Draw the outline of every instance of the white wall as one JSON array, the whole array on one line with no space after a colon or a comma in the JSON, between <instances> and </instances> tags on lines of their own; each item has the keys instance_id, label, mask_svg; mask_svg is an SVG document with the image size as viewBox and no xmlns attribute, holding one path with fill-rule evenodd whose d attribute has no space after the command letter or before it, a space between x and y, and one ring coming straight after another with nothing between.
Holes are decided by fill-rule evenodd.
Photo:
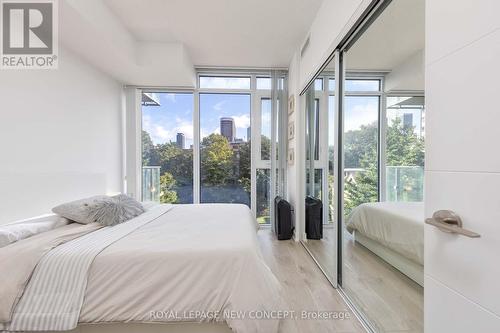
<instances>
[{"instance_id":1,"label":"white wall","mask_svg":"<svg viewBox=\"0 0 500 333\"><path fill-rule=\"evenodd\" d=\"M300 87L303 88L312 78L345 35L369 4L372 0L324 0L312 24L309 32L310 40L308 47L300 61Z\"/></svg>"},{"instance_id":2,"label":"white wall","mask_svg":"<svg viewBox=\"0 0 500 333\"><path fill-rule=\"evenodd\" d=\"M183 44L179 42L165 43L142 42L137 40L123 25L116 16L102 0L66 0L59 2L59 22L60 40L68 49L82 57L85 61L127 85L183 87L194 87L196 80L196 72Z\"/></svg>"},{"instance_id":3,"label":"white wall","mask_svg":"<svg viewBox=\"0 0 500 333\"><path fill-rule=\"evenodd\" d=\"M121 192L122 188L122 129L121 109L122 87L118 82L103 74L79 59L73 53L61 48L59 56L59 70L3 70L0 75L0 224L16 219L24 218L48 212L55 205L62 202L90 195Z\"/></svg>"},{"instance_id":4,"label":"white wall","mask_svg":"<svg viewBox=\"0 0 500 333\"><path fill-rule=\"evenodd\" d=\"M402 63L397 65L385 78L385 92L396 91L400 91L404 90L409 91L423 91L425 86L424 73L424 51L421 50L411 56Z\"/></svg>"},{"instance_id":5,"label":"white wall","mask_svg":"<svg viewBox=\"0 0 500 333\"><path fill-rule=\"evenodd\" d=\"M460 215L465 228L481 234L481 238L472 238L444 233L429 225L425 225L425 333L452 332L456 333L477 332L500 332L500 295L498 255L500 251L500 155L498 151L500 114L498 104L500 65L498 61L500 57L500 2L495 0L462 1L444 0L435 0L426 2L426 141L425 204L426 216L430 217L436 210L451 209Z\"/></svg>"}]
</instances>

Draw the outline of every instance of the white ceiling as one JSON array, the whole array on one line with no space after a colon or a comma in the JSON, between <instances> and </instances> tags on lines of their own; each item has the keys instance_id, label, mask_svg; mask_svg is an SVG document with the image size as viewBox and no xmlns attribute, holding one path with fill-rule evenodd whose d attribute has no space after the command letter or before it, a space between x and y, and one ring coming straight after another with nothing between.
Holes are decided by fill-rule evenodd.
<instances>
[{"instance_id":1,"label":"white ceiling","mask_svg":"<svg viewBox=\"0 0 500 333\"><path fill-rule=\"evenodd\" d=\"M194 66L257 67L288 67L292 55L302 43L313 20L323 0L178 0L104 0L105 3L137 40L148 42L179 42L184 44Z\"/></svg>"},{"instance_id":2,"label":"white ceiling","mask_svg":"<svg viewBox=\"0 0 500 333\"><path fill-rule=\"evenodd\" d=\"M424 48L425 44L425 0L393 0L389 6L367 30L348 52L345 58L348 69L373 70L391 70Z\"/></svg>"}]
</instances>

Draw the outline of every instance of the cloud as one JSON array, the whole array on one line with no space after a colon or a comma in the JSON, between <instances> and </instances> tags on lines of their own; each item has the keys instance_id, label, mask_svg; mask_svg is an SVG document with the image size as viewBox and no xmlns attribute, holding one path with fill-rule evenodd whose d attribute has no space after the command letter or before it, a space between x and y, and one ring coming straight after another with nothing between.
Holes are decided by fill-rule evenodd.
<instances>
[{"instance_id":1,"label":"cloud","mask_svg":"<svg viewBox=\"0 0 500 333\"><path fill-rule=\"evenodd\" d=\"M249 78L245 78L215 77L210 77L204 76L200 78L200 83L202 87L207 88L233 89L249 89Z\"/></svg>"},{"instance_id":2,"label":"cloud","mask_svg":"<svg viewBox=\"0 0 500 333\"><path fill-rule=\"evenodd\" d=\"M144 131L148 132L154 144L170 142L169 141L175 142L176 140L177 133L183 133L187 140L193 140L193 126L191 120L184 120L181 118L176 118L174 122L166 123L161 125L156 122L152 120L150 115L144 115L142 122L142 127Z\"/></svg>"},{"instance_id":3,"label":"cloud","mask_svg":"<svg viewBox=\"0 0 500 333\"><path fill-rule=\"evenodd\" d=\"M244 115L237 116L233 116L231 117L235 120L234 121L236 128L242 128L246 129L246 128L250 127L250 116L247 114L242 114Z\"/></svg>"},{"instance_id":4,"label":"cloud","mask_svg":"<svg viewBox=\"0 0 500 333\"><path fill-rule=\"evenodd\" d=\"M166 100L171 101L169 102L175 103L176 101L176 94L172 93L166 93L168 94L164 94Z\"/></svg>"},{"instance_id":5,"label":"cloud","mask_svg":"<svg viewBox=\"0 0 500 333\"><path fill-rule=\"evenodd\" d=\"M185 123L180 124L174 128L175 133L182 133L185 135L186 139L191 140L193 139L193 126L189 123L185 122Z\"/></svg>"},{"instance_id":6,"label":"cloud","mask_svg":"<svg viewBox=\"0 0 500 333\"><path fill-rule=\"evenodd\" d=\"M262 112L261 121L264 123L271 123L271 113L269 112Z\"/></svg>"},{"instance_id":7,"label":"cloud","mask_svg":"<svg viewBox=\"0 0 500 333\"><path fill-rule=\"evenodd\" d=\"M223 106L228 102L225 100L223 100L217 103L213 106L213 109L217 111L221 111Z\"/></svg>"},{"instance_id":8,"label":"cloud","mask_svg":"<svg viewBox=\"0 0 500 333\"><path fill-rule=\"evenodd\" d=\"M374 99L374 102L370 101L363 101L363 104L356 104L348 106L346 111L345 122L345 131L355 130L359 129L363 125L367 125L377 121L378 117L378 99L376 102Z\"/></svg>"}]
</instances>

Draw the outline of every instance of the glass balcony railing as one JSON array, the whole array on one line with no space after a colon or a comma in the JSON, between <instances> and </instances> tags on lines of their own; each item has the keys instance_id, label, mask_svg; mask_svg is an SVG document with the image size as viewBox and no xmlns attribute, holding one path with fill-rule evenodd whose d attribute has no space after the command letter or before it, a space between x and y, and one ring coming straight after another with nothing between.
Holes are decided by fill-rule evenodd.
<instances>
[{"instance_id":1,"label":"glass balcony railing","mask_svg":"<svg viewBox=\"0 0 500 333\"><path fill-rule=\"evenodd\" d=\"M142 166L142 201L149 201L160 202L160 166Z\"/></svg>"},{"instance_id":2,"label":"glass balcony railing","mask_svg":"<svg viewBox=\"0 0 500 333\"><path fill-rule=\"evenodd\" d=\"M408 202L423 201L424 173L424 168L420 166L387 166L386 171L387 186L386 187L386 200L398 202L404 201Z\"/></svg>"}]
</instances>

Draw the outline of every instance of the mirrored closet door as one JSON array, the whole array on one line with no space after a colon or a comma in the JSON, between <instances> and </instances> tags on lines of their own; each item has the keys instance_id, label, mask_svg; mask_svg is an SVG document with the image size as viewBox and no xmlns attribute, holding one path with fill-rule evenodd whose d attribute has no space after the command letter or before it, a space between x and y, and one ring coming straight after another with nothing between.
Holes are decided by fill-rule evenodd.
<instances>
[{"instance_id":1,"label":"mirrored closet door","mask_svg":"<svg viewBox=\"0 0 500 333\"><path fill-rule=\"evenodd\" d=\"M337 225L335 174L335 145L337 132L334 125L336 121L335 108L335 58L332 58L320 76L316 78L305 93L306 105L305 137L306 167L305 173L306 205L306 239L303 243L307 249L319 264L325 274L332 283L336 285L337 277Z\"/></svg>"},{"instance_id":2,"label":"mirrored closet door","mask_svg":"<svg viewBox=\"0 0 500 333\"><path fill-rule=\"evenodd\" d=\"M304 94L306 102L306 202L306 235L304 244L333 285L337 285L370 330L377 332L423 332L423 226L424 220L423 195L425 151L424 38L424 0L378 1L352 34L328 61ZM307 213L313 200L320 200L323 208L321 232L317 232L314 216Z\"/></svg>"}]
</instances>

